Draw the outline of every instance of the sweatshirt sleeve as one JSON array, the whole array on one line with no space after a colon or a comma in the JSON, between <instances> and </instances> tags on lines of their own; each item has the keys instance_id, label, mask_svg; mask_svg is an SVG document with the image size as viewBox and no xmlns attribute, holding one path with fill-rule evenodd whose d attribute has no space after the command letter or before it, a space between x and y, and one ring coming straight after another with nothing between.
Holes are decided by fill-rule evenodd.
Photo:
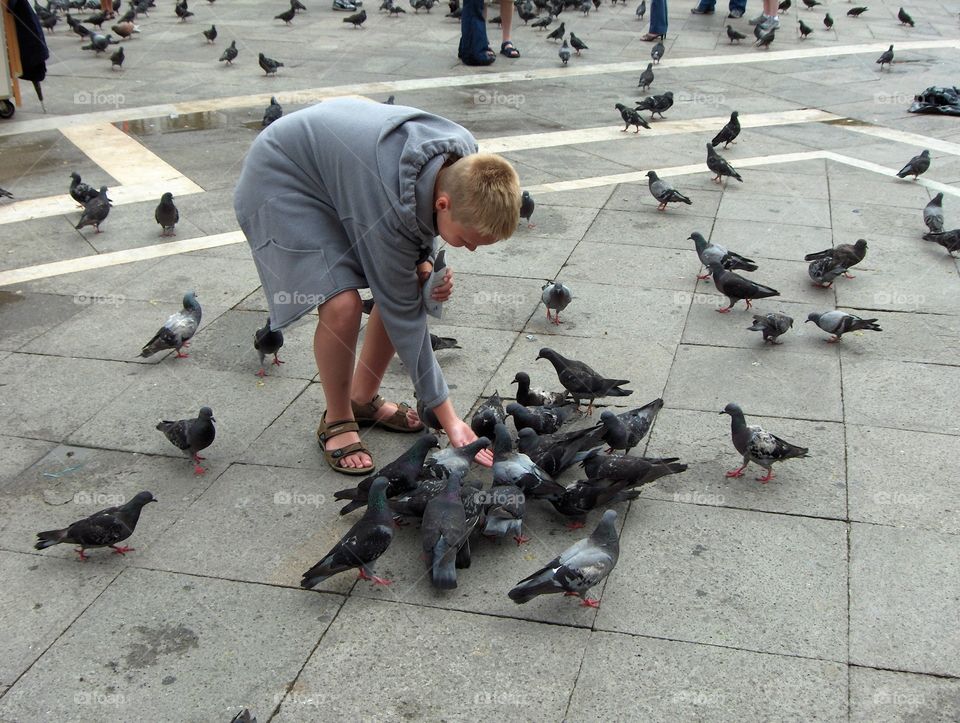
<instances>
[{"instance_id":1,"label":"sweatshirt sleeve","mask_svg":"<svg viewBox=\"0 0 960 723\"><path fill-rule=\"evenodd\" d=\"M358 237L357 247L367 280L387 332L414 385L418 399L432 409L447 399L449 391L431 345L426 313L416 272L416 263L421 251L417 245L394 238L385 238L378 233L379 229L370 229Z\"/></svg>"}]
</instances>

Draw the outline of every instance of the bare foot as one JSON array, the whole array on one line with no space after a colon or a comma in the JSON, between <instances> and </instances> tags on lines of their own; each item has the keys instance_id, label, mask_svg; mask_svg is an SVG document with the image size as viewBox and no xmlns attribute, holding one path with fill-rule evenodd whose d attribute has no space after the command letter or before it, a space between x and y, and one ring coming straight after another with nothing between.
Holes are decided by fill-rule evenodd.
<instances>
[{"instance_id":1,"label":"bare foot","mask_svg":"<svg viewBox=\"0 0 960 723\"><path fill-rule=\"evenodd\" d=\"M383 420L388 419L394 415L398 409L398 405L393 402L385 401L383 405L377 410L374 416L378 420ZM421 424L420 419L415 409L411 408L407 413L406 418L408 426L415 427ZM354 399L356 403L360 404L364 403Z\"/></svg>"},{"instance_id":2,"label":"bare foot","mask_svg":"<svg viewBox=\"0 0 960 723\"><path fill-rule=\"evenodd\" d=\"M372 459L368 453L357 451L343 457L336 462L339 467L352 469L368 467L372 465ZM355 432L346 432L326 440L324 447L326 451L331 451L340 449L354 443L361 441L359 434Z\"/></svg>"}]
</instances>

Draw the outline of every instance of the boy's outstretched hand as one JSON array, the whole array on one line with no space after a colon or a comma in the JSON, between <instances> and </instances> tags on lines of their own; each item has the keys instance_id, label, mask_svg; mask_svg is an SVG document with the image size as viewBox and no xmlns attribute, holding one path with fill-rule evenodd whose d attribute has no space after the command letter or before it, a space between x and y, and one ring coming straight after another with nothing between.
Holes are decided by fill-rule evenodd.
<instances>
[{"instance_id":1,"label":"boy's outstretched hand","mask_svg":"<svg viewBox=\"0 0 960 723\"><path fill-rule=\"evenodd\" d=\"M450 440L451 445L455 447L461 447L469 444L479 439L470 426L461 420L457 420L444 428ZM475 461L479 464L486 467L492 467L493 463L493 453L492 449L488 448L479 451L475 456Z\"/></svg>"},{"instance_id":2,"label":"boy's outstretched hand","mask_svg":"<svg viewBox=\"0 0 960 723\"><path fill-rule=\"evenodd\" d=\"M452 269L448 266L444 275L443 282L433 289L431 294L431 298L437 301L444 302L448 300L452 294L453 284L453 274ZM427 261L417 265L417 273L421 286L428 281L433 270L433 264Z\"/></svg>"}]
</instances>

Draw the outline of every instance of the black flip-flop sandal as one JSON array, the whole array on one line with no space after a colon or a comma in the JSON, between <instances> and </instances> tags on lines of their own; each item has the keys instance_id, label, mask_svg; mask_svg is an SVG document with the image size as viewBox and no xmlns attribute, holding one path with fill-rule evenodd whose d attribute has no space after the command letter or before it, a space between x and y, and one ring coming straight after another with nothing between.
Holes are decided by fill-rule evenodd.
<instances>
[{"instance_id":1,"label":"black flip-flop sandal","mask_svg":"<svg viewBox=\"0 0 960 723\"><path fill-rule=\"evenodd\" d=\"M515 59L520 57L520 53L511 41L506 41L502 43L500 53L506 57Z\"/></svg>"}]
</instances>

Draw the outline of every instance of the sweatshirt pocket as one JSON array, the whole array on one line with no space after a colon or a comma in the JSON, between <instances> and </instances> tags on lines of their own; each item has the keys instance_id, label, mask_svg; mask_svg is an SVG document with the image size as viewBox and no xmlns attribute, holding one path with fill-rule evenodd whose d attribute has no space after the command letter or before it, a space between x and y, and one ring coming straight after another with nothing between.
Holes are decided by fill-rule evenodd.
<instances>
[{"instance_id":1,"label":"sweatshirt pocket","mask_svg":"<svg viewBox=\"0 0 960 723\"><path fill-rule=\"evenodd\" d=\"M298 316L303 312L324 303L330 294L337 286L336 280L332 279L323 248L295 249L284 247L271 237L252 250L271 309L276 308L280 319L293 315Z\"/></svg>"}]
</instances>

